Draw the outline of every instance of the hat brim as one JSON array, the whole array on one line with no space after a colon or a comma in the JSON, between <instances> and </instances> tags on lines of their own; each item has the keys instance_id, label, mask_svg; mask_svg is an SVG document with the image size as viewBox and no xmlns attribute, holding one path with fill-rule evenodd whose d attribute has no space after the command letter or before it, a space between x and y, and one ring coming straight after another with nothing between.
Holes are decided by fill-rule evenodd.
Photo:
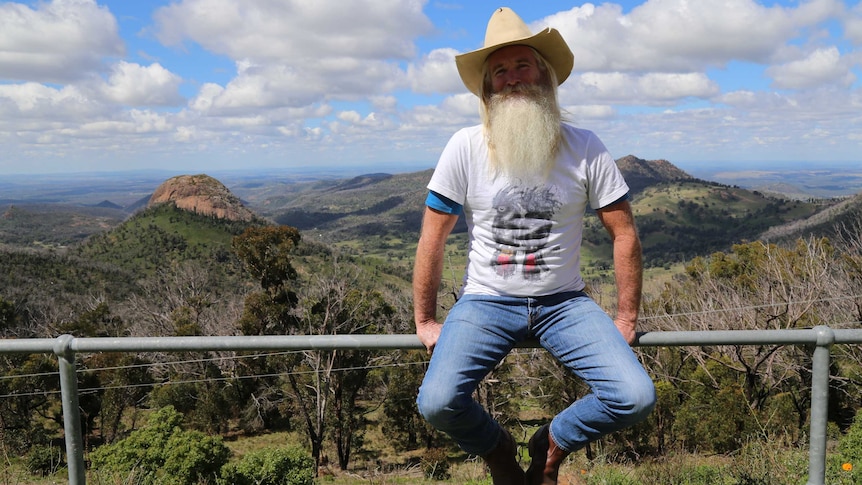
<instances>
[{"instance_id":1,"label":"hat brim","mask_svg":"<svg viewBox=\"0 0 862 485\"><path fill-rule=\"evenodd\" d=\"M516 45L525 45L536 49L548 62L554 70L559 84L563 83L569 76L573 67L573 54L557 29L548 28L535 35L498 44L455 56L457 69L464 85L473 93L479 96L483 80L482 75L483 66L487 58L495 51L507 46Z\"/></svg>"}]
</instances>

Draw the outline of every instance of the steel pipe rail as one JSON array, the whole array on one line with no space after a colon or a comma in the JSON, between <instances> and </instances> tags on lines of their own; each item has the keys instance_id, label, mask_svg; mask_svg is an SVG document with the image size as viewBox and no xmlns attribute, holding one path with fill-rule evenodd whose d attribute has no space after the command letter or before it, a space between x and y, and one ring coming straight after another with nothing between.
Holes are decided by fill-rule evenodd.
<instances>
[{"instance_id":1,"label":"steel pipe rail","mask_svg":"<svg viewBox=\"0 0 862 485\"><path fill-rule=\"evenodd\" d=\"M79 410L77 376L75 361L78 353L123 352L251 351L326 350L388 350L424 348L415 335L399 334L395 335L339 335L237 336L90 338L76 338L70 335L63 335L57 338L20 339L0 339L0 354L27 353L53 353L58 357L67 459L70 485L86 485L82 429ZM639 333L633 346L642 347L703 346L724 345L810 345L815 347L812 362L812 401L811 406L808 485L825 485L826 433L828 414L829 369L832 346L838 344L862 344L862 329L833 329L827 326L819 326L809 329L769 330L672 331ZM519 343L518 348L538 348L537 340Z\"/></svg>"}]
</instances>

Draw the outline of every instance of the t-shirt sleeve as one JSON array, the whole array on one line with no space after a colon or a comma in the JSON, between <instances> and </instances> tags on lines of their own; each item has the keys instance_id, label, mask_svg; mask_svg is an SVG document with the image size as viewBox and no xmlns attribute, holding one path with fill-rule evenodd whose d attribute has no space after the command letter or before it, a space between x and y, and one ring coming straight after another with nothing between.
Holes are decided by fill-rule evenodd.
<instances>
[{"instance_id":1,"label":"t-shirt sleeve","mask_svg":"<svg viewBox=\"0 0 862 485\"><path fill-rule=\"evenodd\" d=\"M457 132L452 136L441 154L434 172L427 188L432 191L454 202L463 206L466 200L469 161L471 156L471 147L470 138L465 128Z\"/></svg>"},{"instance_id":2,"label":"t-shirt sleeve","mask_svg":"<svg viewBox=\"0 0 862 485\"><path fill-rule=\"evenodd\" d=\"M608 206L618 201L629 193L629 187L611 155L598 137L590 132L587 150L590 207L596 209Z\"/></svg>"}]
</instances>

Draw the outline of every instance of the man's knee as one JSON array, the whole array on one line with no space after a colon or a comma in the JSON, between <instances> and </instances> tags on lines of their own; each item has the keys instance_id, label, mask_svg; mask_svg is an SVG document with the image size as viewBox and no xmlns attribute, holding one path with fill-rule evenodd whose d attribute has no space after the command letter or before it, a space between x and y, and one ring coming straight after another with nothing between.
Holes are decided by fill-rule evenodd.
<instances>
[{"instance_id":1,"label":"man's knee","mask_svg":"<svg viewBox=\"0 0 862 485\"><path fill-rule=\"evenodd\" d=\"M620 390L619 400L612 403L607 403L613 410L620 420L628 424L634 424L647 418L654 408L656 403L656 393L654 383L649 379L644 379L631 383Z\"/></svg>"},{"instance_id":2,"label":"man's knee","mask_svg":"<svg viewBox=\"0 0 862 485\"><path fill-rule=\"evenodd\" d=\"M457 396L449 391L438 386L423 386L420 390L417 400L417 404L419 412L431 425L438 429L447 429L456 418L460 411Z\"/></svg>"}]
</instances>

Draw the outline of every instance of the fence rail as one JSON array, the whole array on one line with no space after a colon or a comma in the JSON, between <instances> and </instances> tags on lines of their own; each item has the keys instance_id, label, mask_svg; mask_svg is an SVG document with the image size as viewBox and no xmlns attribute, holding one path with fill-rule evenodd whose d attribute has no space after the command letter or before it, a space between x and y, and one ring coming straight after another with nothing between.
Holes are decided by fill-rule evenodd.
<instances>
[{"instance_id":1,"label":"fence rail","mask_svg":"<svg viewBox=\"0 0 862 485\"><path fill-rule=\"evenodd\" d=\"M252 351L323 350L348 349L377 350L416 349L424 348L415 335L243 336L205 337L75 338L69 334L54 338L28 339L0 339L0 354L23 353L54 353L58 358L69 481L70 485L84 485L86 481L82 430L79 410L76 359L77 353L120 352ZM635 347L734 345L813 345L809 459L809 471L807 485L825 485L826 435L828 412L829 371L832 346L836 344L862 344L862 329L833 329L827 326L818 326L810 329L775 330L677 331L639 333ZM518 345L523 348L537 347L537 341L528 341Z\"/></svg>"}]
</instances>

